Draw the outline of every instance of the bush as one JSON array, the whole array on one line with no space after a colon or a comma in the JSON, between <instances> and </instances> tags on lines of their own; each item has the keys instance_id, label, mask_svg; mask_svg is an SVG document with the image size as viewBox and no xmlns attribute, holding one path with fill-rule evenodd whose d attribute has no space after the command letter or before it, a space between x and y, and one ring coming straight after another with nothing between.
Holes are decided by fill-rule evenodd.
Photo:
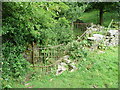
<instances>
[{"instance_id":1,"label":"bush","mask_svg":"<svg viewBox=\"0 0 120 90\"><path fill-rule=\"evenodd\" d=\"M65 24L65 26L61 26L60 27L60 23L56 24L56 26L52 28L46 29L41 29L40 32L41 34L40 35L39 44L44 45L53 45L64 44L62 43L67 44L69 42L70 42L75 38L73 34L73 32L70 28L69 25L70 24ZM66 25L68 25L68 27L66 27Z\"/></svg>"},{"instance_id":2,"label":"bush","mask_svg":"<svg viewBox=\"0 0 120 90\"><path fill-rule=\"evenodd\" d=\"M73 60L77 60L81 58L81 59L86 57L87 56L87 52L83 47L81 44L81 42L74 41L69 43L68 44L66 47L67 52L68 50L67 54L70 55L71 59Z\"/></svg>"},{"instance_id":3,"label":"bush","mask_svg":"<svg viewBox=\"0 0 120 90\"><path fill-rule=\"evenodd\" d=\"M3 53L3 58L2 63L3 61L2 70L2 75L3 79L9 78L10 76L14 78L19 78L17 77L25 75L28 70L30 70L28 66L29 66L29 64L23 57L21 53L22 53L22 52L25 48L21 46L14 46L13 44L9 43L4 43L3 46L3 51L2 49Z\"/></svg>"}]
</instances>

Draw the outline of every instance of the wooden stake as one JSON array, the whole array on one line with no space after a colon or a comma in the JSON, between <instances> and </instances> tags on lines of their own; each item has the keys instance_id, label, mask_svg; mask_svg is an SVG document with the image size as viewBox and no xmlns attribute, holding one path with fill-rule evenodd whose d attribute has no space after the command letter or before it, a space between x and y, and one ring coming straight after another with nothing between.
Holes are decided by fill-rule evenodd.
<instances>
[{"instance_id":1,"label":"wooden stake","mask_svg":"<svg viewBox=\"0 0 120 90\"><path fill-rule=\"evenodd\" d=\"M34 42L32 42L32 63L34 67Z\"/></svg>"}]
</instances>

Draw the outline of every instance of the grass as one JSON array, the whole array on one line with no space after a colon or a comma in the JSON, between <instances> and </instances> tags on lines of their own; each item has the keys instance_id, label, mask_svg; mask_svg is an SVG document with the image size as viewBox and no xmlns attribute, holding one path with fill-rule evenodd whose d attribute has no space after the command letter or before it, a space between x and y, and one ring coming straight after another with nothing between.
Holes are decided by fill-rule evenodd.
<instances>
[{"instance_id":1,"label":"grass","mask_svg":"<svg viewBox=\"0 0 120 90\"><path fill-rule=\"evenodd\" d=\"M99 22L99 11L96 10L92 11L83 13L82 17L79 18L84 21L86 23L91 23L98 24ZM103 14L104 20L104 24L103 25L107 27L108 27L108 26L112 19L114 19L114 21L118 21L118 14L115 12L106 12Z\"/></svg>"},{"instance_id":2,"label":"grass","mask_svg":"<svg viewBox=\"0 0 120 90\"><path fill-rule=\"evenodd\" d=\"M79 68L79 69L74 72L70 72L66 71L60 75L58 76L53 75L53 74L46 76L40 76L38 73L37 77L34 78L36 79L30 79L32 80L25 82L31 84L27 86L17 83L19 82L13 82L12 85L13 88L25 88L31 86L34 88L117 88L118 86L118 48L116 47L112 47L104 51L103 52L105 53L101 53L100 50L99 50L92 52L88 52L88 54L87 58L86 58L78 64ZM40 72L39 70L38 72Z\"/></svg>"}]
</instances>

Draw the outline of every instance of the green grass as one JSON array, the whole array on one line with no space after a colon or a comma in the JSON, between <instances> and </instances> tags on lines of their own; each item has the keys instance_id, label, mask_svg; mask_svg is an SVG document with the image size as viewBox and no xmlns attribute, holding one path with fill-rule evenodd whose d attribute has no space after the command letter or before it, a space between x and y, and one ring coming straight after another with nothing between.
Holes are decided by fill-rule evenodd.
<instances>
[{"instance_id":1,"label":"green grass","mask_svg":"<svg viewBox=\"0 0 120 90\"><path fill-rule=\"evenodd\" d=\"M118 48L116 47L112 47L104 51L106 53L100 53L100 50L99 50L92 52L88 52L88 54L87 58L80 62L78 66L79 66L79 69L74 72L70 72L66 71L62 74L58 76L52 75L53 74L46 76L40 76L38 73L37 78L36 78L25 83L30 83L29 87L30 86L32 86L34 88L91 88L95 87L100 88L117 88L118 86ZM13 82L12 87L15 88L24 88L29 86L22 85L16 82ZM38 72L40 72L39 70Z\"/></svg>"},{"instance_id":2,"label":"green grass","mask_svg":"<svg viewBox=\"0 0 120 90\"><path fill-rule=\"evenodd\" d=\"M91 23L98 24L99 22L99 11L96 10L92 11L83 13L82 17L79 18L84 21L86 23ZM102 25L107 26L108 26L112 19L114 19L114 21L118 21L118 14L115 12L116 13L112 12L105 12L103 16L104 18L104 24Z\"/></svg>"}]
</instances>

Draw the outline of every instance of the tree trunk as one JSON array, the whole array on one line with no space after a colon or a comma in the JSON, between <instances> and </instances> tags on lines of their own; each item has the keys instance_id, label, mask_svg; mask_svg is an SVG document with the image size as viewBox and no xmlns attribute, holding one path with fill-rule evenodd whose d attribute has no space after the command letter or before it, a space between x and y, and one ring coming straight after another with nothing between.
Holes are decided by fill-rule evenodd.
<instances>
[{"instance_id":1,"label":"tree trunk","mask_svg":"<svg viewBox=\"0 0 120 90\"><path fill-rule=\"evenodd\" d=\"M98 10L100 10L100 14L99 12L100 18L100 25L103 25L103 12L104 14L103 9L102 7Z\"/></svg>"}]
</instances>

